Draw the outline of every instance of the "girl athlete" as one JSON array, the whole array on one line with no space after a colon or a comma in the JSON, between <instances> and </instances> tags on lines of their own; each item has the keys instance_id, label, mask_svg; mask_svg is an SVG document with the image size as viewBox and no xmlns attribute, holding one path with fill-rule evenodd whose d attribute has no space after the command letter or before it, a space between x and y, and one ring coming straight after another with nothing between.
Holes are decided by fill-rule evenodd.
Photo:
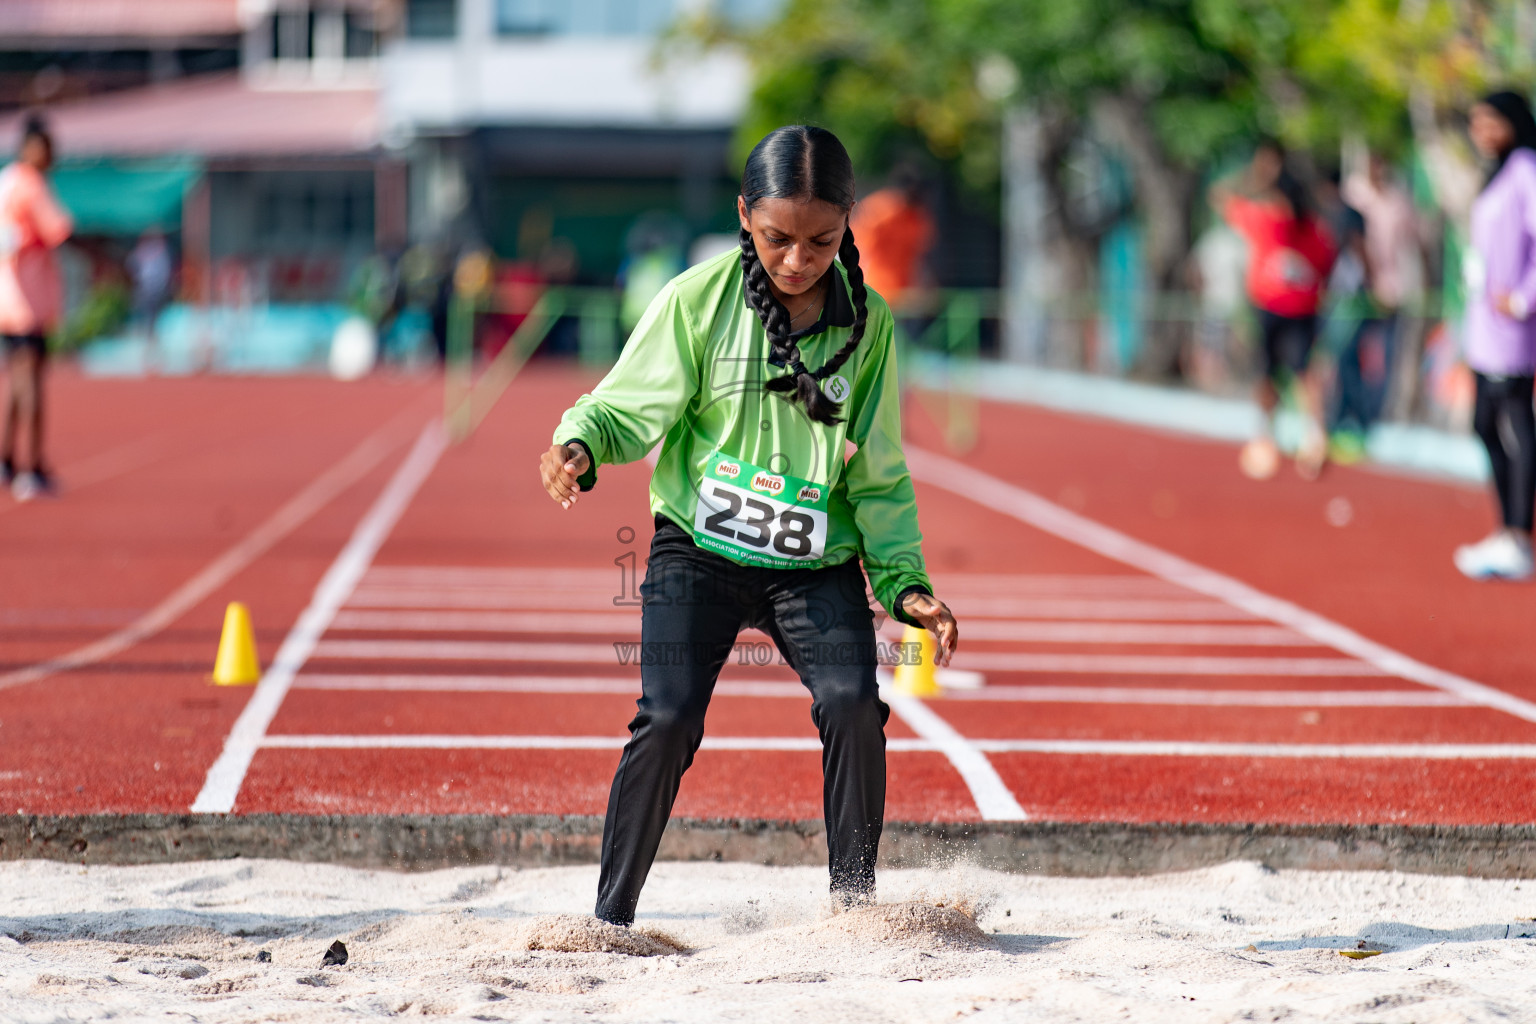
<instances>
[{"instance_id":1,"label":"girl athlete","mask_svg":"<svg viewBox=\"0 0 1536 1024\"><path fill-rule=\"evenodd\" d=\"M1479 543L1458 547L1454 560L1459 570L1469 577L1523 579L1532 576L1531 534L1536 493L1536 421L1533 417L1533 381L1536 377L1536 199L1536 121L1526 100L1515 92L1499 92L1472 106L1469 136L1482 155L1494 163L1489 176L1471 211L1471 245L1464 260L1468 287L1464 355L1475 376L1474 426L1489 455L1502 526Z\"/></svg>"},{"instance_id":2,"label":"girl athlete","mask_svg":"<svg viewBox=\"0 0 1536 1024\"><path fill-rule=\"evenodd\" d=\"M885 797L884 725L889 713L877 690L875 635L860 562L881 605L900 621L929 628L938 639L936 663L947 665L959 639L955 618L933 594L922 559L913 488L902 451L892 315L885 302L865 287L848 218L855 199L851 161L835 135L816 127L788 126L768 134L747 158L739 199L740 249L694 267L669 283L650 305L607 378L565 414L539 467L545 488L567 509L595 484L598 465L636 461L662 442L650 490L656 529L642 589L642 694L611 790L604 830L596 916L611 923L629 925L684 773L699 745L712 688L742 628L755 627L767 633L813 695L811 713L823 743L824 805L833 903L844 907L871 900Z\"/></svg>"}]
</instances>

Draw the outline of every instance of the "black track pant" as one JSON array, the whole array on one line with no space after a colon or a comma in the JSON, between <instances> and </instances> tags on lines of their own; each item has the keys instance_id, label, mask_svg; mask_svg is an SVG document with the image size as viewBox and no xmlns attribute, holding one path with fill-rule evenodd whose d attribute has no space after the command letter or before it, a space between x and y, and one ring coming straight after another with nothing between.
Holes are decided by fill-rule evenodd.
<instances>
[{"instance_id":1,"label":"black track pant","mask_svg":"<svg viewBox=\"0 0 1536 1024\"><path fill-rule=\"evenodd\" d=\"M716 679L726 662L768 653L754 650L748 637L736 648L738 632L752 626L766 633L812 693L811 715L823 743L824 805L832 891L848 898L873 892L876 856L882 829L886 779L884 726L890 711L878 696L873 615L866 601L864 578L857 560L822 569L747 568L696 546L689 532L659 516L642 589L641 697L612 786L604 828L596 916L617 924L630 924L682 779L703 737L705 715Z\"/></svg>"},{"instance_id":2,"label":"black track pant","mask_svg":"<svg viewBox=\"0 0 1536 1024\"><path fill-rule=\"evenodd\" d=\"M1476 373L1474 428L1487 449L1504 526L1529 532L1533 522L1533 504L1536 500L1536 415L1533 411L1533 378L1529 376L1515 377L1495 377Z\"/></svg>"}]
</instances>

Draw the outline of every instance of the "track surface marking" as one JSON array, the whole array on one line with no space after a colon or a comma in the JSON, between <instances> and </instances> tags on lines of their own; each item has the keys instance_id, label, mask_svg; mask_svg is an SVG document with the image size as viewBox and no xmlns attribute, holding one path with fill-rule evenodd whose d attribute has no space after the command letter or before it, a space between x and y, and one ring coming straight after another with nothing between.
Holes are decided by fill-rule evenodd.
<instances>
[{"instance_id":1,"label":"track surface marking","mask_svg":"<svg viewBox=\"0 0 1536 1024\"><path fill-rule=\"evenodd\" d=\"M1472 490L1338 469L1313 486L1284 478L1262 487L1237 478L1233 449L1035 410L983 406L983 446L964 460L932 454L936 431L911 415L909 449L935 583L963 624L957 669L982 672L988 685L939 700L892 699L887 819L1491 823L1528 821L1536 764L1531 648L1532 588L1481 588L1453 577L1445 551L1483 528L1485 498ZM601 813L637 691L635 587L649 541L645 465L602 468L599 489L568 515L543 496L532 467L552 422L589 379L536 365L466 444L442 452L386 524L377 516L366 558L344 556L387 482L375 469L156 636L41 685L0 691L0 799L32 812L216 809L294 813ZM758 633L746 632L715 690L705 743L679 794L679 816L819 818L820 757L806 692ZM48 589L0 608L10 670L50 658L143 616L157 579L122 577ZM257 692L204 687L222 599L256 596L263 651L287 637ZM51 505L12 510L6 528L46 534L49 514L84 531L92 508L110 523L139 477L128 471ZM147 462L146 525L231 498L188 500L173 474L194 474L195 448L174 437L165 457ZM378 391L309 381L241 383L241 395L293 387L317 400L303 415L341 429L331 405L374 401ZM1342 496L1356 512L1349 531L1327 525L1321 507ZM33 547L28 565L69 564L65 546ZM186 555L147 525L140 530L184 566ZM273 450L271 439L248 438L242 458ZM238 511L269 482L251 476ZM160 437L144 422L126 437Z\"/></svg>"}]
</instances>

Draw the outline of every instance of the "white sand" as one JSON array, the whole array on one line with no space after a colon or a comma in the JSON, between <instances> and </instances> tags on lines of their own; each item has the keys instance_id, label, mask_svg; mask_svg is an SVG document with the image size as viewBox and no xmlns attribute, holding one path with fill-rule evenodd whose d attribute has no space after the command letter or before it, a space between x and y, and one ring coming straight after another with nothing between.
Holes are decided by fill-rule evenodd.
<instances>
[{"instance_id":1,"label":"white sand","mask_svg":"<svg viewBox=\"0 0 1536 1024\"><path fill-rule=\"evenodd\" d=\"M527 948L597 935L588 922L550 917L585 913L591 906L597 869L500 870L480 867L407 875L271 861L90 869L48 862L0 862L0 1020L327 1021L425 1015L457 1020L586 1021L1107 1021L1536 1022L1536 883L1369 873L1273 872L1251 863L1149 878L1077 880L957 869L882 873L882 906L829 919L821 870L725 864L658 864L637 923L656 941L676 940L691 951L653 957ZM321 968L322 952L339 937L351 952L346 966ZM1335 952L1361 943L1385 954L1355 961Z\"/></svg>"}]
</instances>

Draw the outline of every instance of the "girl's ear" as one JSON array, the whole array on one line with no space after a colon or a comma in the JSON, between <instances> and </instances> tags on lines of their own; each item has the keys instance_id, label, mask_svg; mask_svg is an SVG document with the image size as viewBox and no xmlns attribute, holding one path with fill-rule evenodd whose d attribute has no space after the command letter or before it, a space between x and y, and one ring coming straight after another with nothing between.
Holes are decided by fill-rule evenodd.
<instances>
[{"instance_id":1,"label":"girl's ear","mask_svg":"<svg viewBox=\"0 0 1536 1024\"><path fill-rule=\"evenodd\" d=\"M737 204L740 226L742 230L750 232L749 210L743 196L738 195L738 204Z\"/></svg>"}]
</instances>

